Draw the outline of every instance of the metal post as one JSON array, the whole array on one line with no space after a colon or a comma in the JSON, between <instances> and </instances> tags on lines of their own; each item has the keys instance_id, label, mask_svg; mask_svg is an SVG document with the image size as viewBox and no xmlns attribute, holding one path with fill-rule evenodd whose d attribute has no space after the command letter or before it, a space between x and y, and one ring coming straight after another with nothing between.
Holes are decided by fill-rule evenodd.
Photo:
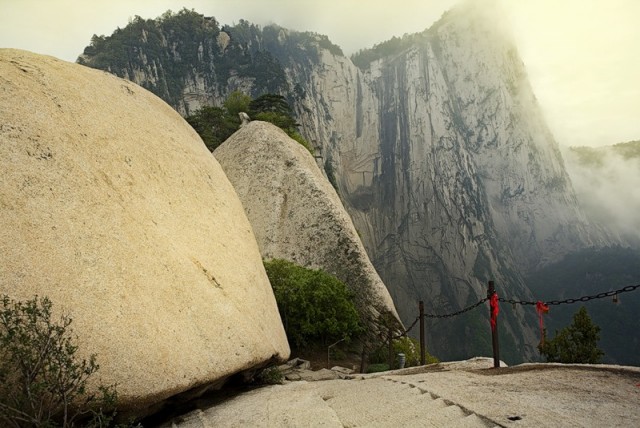
<instances>
[{"instance_id":1,"label":"metal post","mask_svg":"<svg viewBox=\"0 0 640 428\"><path fill-rule=\"evenodd\" d=\"M424 306L423 301L419 301L419 312L420 334L420 357L421 365L426 365L425 344L425 330L424 321L425 323L424 316Z\"/></svg>"},{"instance_id":2,"label":"metal post","mask_svg":"<svg viewBox=\"0 0 640 428\"><path fill-rule=\"evenodd\" d=\"M492 324L492 344L493 352L494 368L500 368L499 347L497 321L494 327ZM488 281L488 292L487 296L490 302L490 319L494 319L494 308L491 303L491 299L496 293L494 281Z\"/></svg>"}]
</instances>

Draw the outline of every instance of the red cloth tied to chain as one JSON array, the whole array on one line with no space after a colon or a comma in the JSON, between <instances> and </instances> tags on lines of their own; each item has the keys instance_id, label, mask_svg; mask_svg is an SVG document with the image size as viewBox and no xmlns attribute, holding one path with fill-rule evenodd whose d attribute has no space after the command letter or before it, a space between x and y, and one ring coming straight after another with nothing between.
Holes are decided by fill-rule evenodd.
<instances>
[{"instance_id":1,"label":"red cloth tied to chain","mask_svg":"<svg viewBox=\"0 0 640 428\"><path fill-rule=\"evenodd\" d=\"M541 338L541 344L545 343L544 342L544 333L543 314L545 314L549 312L549 307L539 300L536 304L536 310L538 314Z\"/></svg>"},{"instance_id":2,"label":"red cloth tied to chain","mask_svg":"<svg viewBox=\"0 0 640 428\"><path fill-rule=\"evenodd\" d=\"M494 292L491 297L490 299L491 315L491 319L490 319L492 331L495 331L497 323L497 317L499 312L498 295L498 294Z\"/></svg>"}]
</instances>

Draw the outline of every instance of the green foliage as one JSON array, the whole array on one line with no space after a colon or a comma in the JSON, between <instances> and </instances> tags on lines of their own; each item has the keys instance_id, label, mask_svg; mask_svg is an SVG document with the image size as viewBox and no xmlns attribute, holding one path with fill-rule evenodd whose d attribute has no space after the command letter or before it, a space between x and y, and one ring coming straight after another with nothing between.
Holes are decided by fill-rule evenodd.
<instances>
[{"instance_id":1,"label":"green foliage","mask_svg":"<svg viewBox=\"0 0 640 428\"><path fill-rule=\"evenodd\" d=\"M313 153L313 149L297 130L298 125L293 117L291 109L283 96L272 94L266 94L253 100L247 95L239 91L233 91L225 100L222 107L205 106L185 118L188 122L200 136L210 151L214 150L235 132L239 128L240 122L238 114L247 111L252 119L269 122L281 128L293 139L305 147L309 152Z\"/></svg>"},{"instance_id":2,"label":"green foliage","mask_svg":"<svg viewBox=\"0 0 640 428\"><path fill-rule=\"evenodd\" d=\"M586 166L594 167L599 168L604 165L604 159L605 153L601 150L595 148L587 147L570 147L570 151L575 155L577 159L579 164Z\"/></svg>"},{"instance_id":3,"label":"green foliage","mask_svg":"<svg viewBox=\"0 0 640 428\"><path fill-rule=\"evenodd\" d=\"M388 40L380 43L369 49L361 49L350 57L354 65L361 69L367 69L371 63L379 59L398 54L414 44L417 39L421 37L421 34L416 34L408 35L406 34L401 38L395 36Z\"/></svg>"},{"instance_id":4,"label":"green foliage","mask_svg":"<svg viewBox=\"0 0 640 428\"><path fill-rule=\"evenodd\" d=\"M390 370L389 364L385 363L372 363L374 364L369 364L367 367L367 373L376 373Z\"/></svg>"},{"instance_id":5,"label":"green foliage","mask_svg":"<svg viewBox=\"0 0 640 428\"><path fill-rule=\"evenodd\" d=\"M413 338L407 336L403 336L393 340L392 349L393 354L392 357L393 365L390 369L398 368L398 360L397 356L400 352L405 355L405 367L411 367L420 365L420 352L419 341ZM378 365L384 365L389 369L388 363L389 359L388 341L380 345L369 357L369 361L373 366ZM431 355L425 349L425 364L439 363L439 359Z\"/></svg>"},{"instance_id":6,"label":"green foliage","mask_svg":"<svg viewBox=\"0 0 640 428\"><path fill-rule=\"evenodd\" d=\"M279 259L265 261L264 265L274 291L278 306L289 341L292 347L298 350L316 345L324 346L337 340L345 338L349 340L357 336L361 331L359 316L353 301L353 296L343 282L323 271L308 269L285 260Z\"/></svg>"},{"instance_id":7,"label":"green foliage","mask_svg":"<svg viewBox=\"0 0 640 428\"><path fill-rule=\"evenodd\" d=\"M86 389L87 379L99 369L95 354L87 360L79 360L75 355L78 349L71 339L69 327L73 320L64 314L56 324L51 318L52 304L48 298L35 298L22 302L12 300L3 294L0 309L0 420L3 426L18 427L39 427L108 426L115 415L104 412L114 410L117 398L115 387L99 386L100 394L89 394Z\"/></svg>"},{"instance_id":8,"label":"green foliage","mask_svg":"<svg viewBox=\"0 0 640 428\"><path fill-rule=\"evenodd\" d=\"M93 36L90 45L84 49L83 55L78 58L78 63L107 71L122 77L133 76L144 70L151 76L148 80L137 82L175 107L181 102L186 76L194 71L202 73L210 72L207 60L219 51L216 41L220 30L215 18L206 18L193 10L183 9L176 13L168 11L155 20L145 20L137 16L124 28L117 28L111 36Z\"/></svg>"},{"instance_id":9,"label":"green foliage","mask_svg":"<svg viewBox=\"0 0 640 428\"><path fill-rule=\"evenodd\" d=\"M635 141L631 141L623 143L619 143L612 146L613 152L621 156L626 160L632 159L636 159L640 158L640 140Z\"/></svg>"},{"instance_id":10,"label":"green foliage","mask_svg":"<svg viewBox=\"0 0 640 428\"><path fill-rule=\"evenodd\" d=\"M293 132L288 132L288 135L294 140L300 144L306 149L313 155L314 154L314 150L313 149L309 143L300 133L296 131L291 131Z\"/></svg>"},{"instance_id":11,"label":"green foliage","mask_svg":"<svg viewBox=\"0 0 640 428\"><path fill-rule=\"evenodd\" d=\"M303 146L313 155L313 150L306 140L295 128L295 120L293 127L291 123L293 119L280 114L276 112L267 111L269 112L262 112L251 115L252 119L268 122L273 124L279 127L286 132L288 136Z\"/></svg>"},{"instance_id":12,"label":"green foliage","mask_svg":"<svg viewBox=\"0 0 640 428\"><path fill-rule=\"evenodd\" d=\"M283 122L278 126L291 127L296 127L297 125L290 106L286 99L280 95L267 93L269 94L264 94L251 101L249 105L249 109L250 115L254 116L261 113L273 113L280 117Z\"/></svg>"},{"instance_id":13,"label":"green foliage","mask_svg":"<svg viewBox=\"0 0 640 428\"><path fill-rule=\"evenodd\" d=\"M407 336L403 336L393 341L393 350L395 355L402 353L405 355L405 367L420 366L420 349L418 340ZM425 363L428 364L438 363L439 360L425 351Z\"/></svg>"},{"instance_id":14,"label":"green foliage","mask_svg":"<svg viewBox=\"0 0 640 428\"><path fill-rule=\"evenodd\" d=\"M259 371L255 378L255 383L263 385L269 385L282 384L284 380L284 376L276 366L272 366L263 369Z\"/></svg>"},{"instance_id":15,"label":"green foliage","mask_svg":"<svg viewBox=\"0 0 640 428\"><path fill-rule=\"evenodd\" d=\"M584 305L573 317L573 323L569 326L563 329L551 340L546 340L546 330L544 334L545 338L539 346L540 353L545 356L548 362L595 364L600 362L603 352L596 346L600 338L600 328L592 322Z\"/></svg>"},{"instance_id":16,"label":"green foliage","mask_svg":"<svg viewBox=\"0 0 640 428\"><path fill-rule=\"evenodd\" d=\"M628 248L612 247L596 249L586 249L568 255L559 262L546 266L528 277L526 282L536 298L542 301L560 300L592 295L640 283L639 269L640 261L640 252ZM593 321L601 328L601 340L598 345L604 351L603 362L609 364L616 364L640 366L640 319L637 315L640 311L640 289L635 291L618 295L618 304L613 303L611 298L597 299L583 303ZM550 333L559 330L572 322L573 311L567 306L554 306L546 316L544 322Z\"/></svg>"},{"instance_id":17,"label":"green foliage","mask_svg":"<svg viewBox=\"0 0 640 428\"><path fill-rule=\"evenodd\" d=\"M249 113L252 119L266 121L271 123L281 128L293 139L305 147L309 152L313 154L313 150L311 146L297 130L298 124L293 116L291 108L285 97L275 94L264 94L249 103Z\"/></svg>"},{"instance_id":18,"label":"green foliage","mask_svg":"<svg viewBox=\"0 0 640 428\"><path fill-rule=\"evenodd\" d=\"M276 112L267 111L267 112L250 113L251 120L258 120L262 121L269 122L279 127L284 130L289 135L293 130L291 122L292 118L283 115ZM295 125L295 120L292 124Z\"/></svg>"},{"instance_id":19,"label":"green foliage","mask_svg":"<svg viewBox=\"0 0 640 428\"><path fill-rule=\"evenodd\" d=\"M251 102L251 97L237 90L230 93L224 102L223 105L226 110L226 114L231 117L238 118L238 114L242 112L249 112L249 106Z\"/></svg>"},{"instance_id":20,"label":"green foliage","mask_svg":"<svg viewBox=\"0 0 640 428\"><path fill-rule=\"evenodd\" d=\"M615 154L626 160L636 159L640 158L640 141L630 141L628 142L615 144L611 146L607 146L595 148L589 147L570 147L570 151L576 158L579 164L597 169L601 168L605 165L608 154Z\"/></svg>"},{"instance_id":21,"label":"green foliage","mask_svg":"<svg viewBox=\"0 0 640 428\"><path fill-rule=\"evenodd\" d=\"M193 114L184 118L194 129L199 135L209 150L212 151L233 134L239 128L239 120L229 115L225 109L218 107L205 106L198 110Z\"/></svg>"},{"instance_id":22,"label":"green foliage","mask_svg":"<svg viewBox=\"0 0 640 428\"><path fill-rule=\"evenodd\" d=\"M326 49L335 55L343 56L342 51L325 36L315 33L290 31L274 25L262 27L243 20L234 25L220 26L216 19L185 8L176 13L169 10L156 19L144 19L138 16L130 20L126 27L116 29L110 36L94 35L77 62L82 64L107 71L122 77L135 78L137 83L153 92L177 109L184 106L184 94L185 82L191 81L195 74L204 76L207 84L215 87L220 94L229 91L229 78L236 77L253 82L249 94L253 97L266 93L289 93L291 89L286 77L285 68L292 65L310 66L319 63L322 50ZM227 42L219 43L221 31L225 33Z\"/></svg>"}]
</instances>

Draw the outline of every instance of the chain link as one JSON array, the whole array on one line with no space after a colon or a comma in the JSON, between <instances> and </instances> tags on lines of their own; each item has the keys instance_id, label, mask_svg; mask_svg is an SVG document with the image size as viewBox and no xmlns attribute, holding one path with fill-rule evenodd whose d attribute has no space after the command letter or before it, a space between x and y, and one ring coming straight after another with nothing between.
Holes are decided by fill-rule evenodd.
<instances>
[{"instance_id":1,"label":"chain link","mask_svg":"<svg viewBox=\"0 0 640 428\"><path fill-rule=\"evenodd\" d=\"M621 293L630 292L640 288L640 284L632 286L627 286L621 289L613 291L603 292L593 295L573 299L557 300L547 302L543 302L547 305L553 305L570 304L578 302L584 302L596 299L610 297ZM424 314L424 318L447 318L459 315L469 311L479 306L489 300L488 296L474 304L454 313L444 314ZM498 298L499 301L505 303L524 305L535 305L539 302L528 301L524 301L512 299ZM409 328L405 330L402 334L394 336L395 339L404 336L414 328L420 318L419 315Z\"/></svg>"},{"instance_id":2,"label":"chain link","mask_svg":"<svg viewBox=\"0 0 640 428\"><path fill-rule=\"evenodd\" d=\"M471 310L479 306L488 300L488 298L484 298L479 301L475 304L454 313L446 314L424 314L425 319L426 318L447 318L456 316Z\"/></svg>"},{"instance_id":3,"label":"chain link","mask_svg":"<svg viewBox=\"0 0 640 428\"><path fill-rule=\"evenodd\" d=\"M398 335L392 336L393 339L397 339L405 336L413 329L419 320L420 317L418 315L414 321L411 326L402 333Z\"/></svg>"},{"instance_id":4,"label":"chain link","mask_svg":"<svg viewBox=\"0 0 640 428\"><path fill-rule=\"evenodd\" d=\"M587 296L583 296L579 298L572 298L561 300L554 300L547 302L542 302L547 305L551 305L572 304L578 302L586 302L591 300L604 298L613 296L621 293L633 291L640 288L640 284L632 286L627 286L621 289L613 291L603 292L593 295ZM525 305L536 305L538 302L526 301L522 301L511 299L498 298L498 300L505 303Z\"/></svg>"}]
</instances>

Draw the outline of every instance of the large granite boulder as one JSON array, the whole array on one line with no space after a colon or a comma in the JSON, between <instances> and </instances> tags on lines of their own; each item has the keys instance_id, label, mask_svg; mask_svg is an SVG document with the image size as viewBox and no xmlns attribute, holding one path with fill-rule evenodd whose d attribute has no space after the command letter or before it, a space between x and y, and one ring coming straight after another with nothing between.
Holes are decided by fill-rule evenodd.
<instances>
[{"instance_id":1,"label":"large granite boulder","mask_svg":"<svg viewBox=\"0 0 640 428\"><path fill-rule=\"evenodd\" d=\"M153 94L134 84L104 72L23 51L2 49L0 53L0 250L0 293L24 300L36 294L50 297L56 311L70 314L82 357L95 353L101 368L98 373L103 384L117 384L121 408L137 415L149 411L151 407L176 394L217 385L230 375L274 361L285 361L290 351L253 232L238 198L221 168L196 134L176 112Z\"/></svg>"},{"instance_id":2,"label":"large granite boulder","mask_svg":"<svg viewBox=\"0 0 640 428\"><path fill-rule=\"evenodd\" d=\"M307 267L320 268L332 274L347 284L355 293L360 309L369 308L379 312L388 312L397 318L395 307L386 287L372 265L349 216L345 210L337 194L308 151L279 128L267 122L253 121L244 126L215 150L214 155L221 165L239 196L251 223L263 257L267 259L282 258Z\"/></svg>"}]
</instances>

